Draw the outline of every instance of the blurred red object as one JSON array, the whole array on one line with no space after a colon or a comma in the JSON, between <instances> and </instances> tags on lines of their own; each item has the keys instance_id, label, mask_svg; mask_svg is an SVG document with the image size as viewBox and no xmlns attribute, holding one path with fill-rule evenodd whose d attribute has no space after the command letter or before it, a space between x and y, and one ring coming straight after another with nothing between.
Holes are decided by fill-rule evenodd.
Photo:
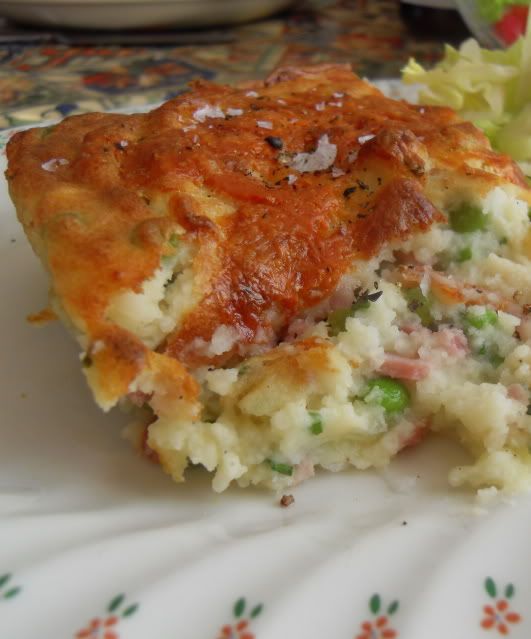
<instances>
[{"instance_id":1,"label":"blurred red object","mask_svg":"<svg viewBox=\"0 0 531 639\"><path fill-rule=\"evenodd\" d=\"M519 5L510 7L500 20L493 25L494 30L497 36L504 44L508 46L515 42L518 38L526 32L527 21L529 10L528 6Z\"/></svg>"}]
</instances>

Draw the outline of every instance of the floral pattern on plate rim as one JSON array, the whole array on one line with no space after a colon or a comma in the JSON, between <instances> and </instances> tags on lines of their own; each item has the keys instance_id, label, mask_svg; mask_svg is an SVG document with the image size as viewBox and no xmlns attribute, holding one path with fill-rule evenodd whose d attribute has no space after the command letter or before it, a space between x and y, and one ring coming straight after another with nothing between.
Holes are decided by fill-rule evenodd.
<instances>
[{"instance_id":1,"label":"floral pattern on plate rim","mask_svg":"<svg viewBox=\"0 0 531 639\"><path fill-rule=\"evenodd\" d=\"M122 621L135 613L138 609L139 605L136 603L125 606L125 594L117 594L110 602L107 607L107 615L103 617L94 618L83 628L74 635L76 639L120 639L119 628Z\"/></svg>"},{"instance_id":2,"label":"floral pattern on plate rim","mask_svg":"<svg viewBox=\"0 0 531 639\"><path fill-rule=\"evenodd\" d=\"M492 631L499 635L506 636L510 634L513 626L523 621L523 616L511 608L509 601L516 595L516 589L513 583L507 584L501 589L490 575L483 583L486 593L493 602L483 606L480 626L483 631ZM94 618L83 628L74 635L74 639L120 639L120 624L137 612L140 604L136 603L126 605L126 595L121 593L112 598L107 607L105 616ZM397 612L400 604L398 600L393 600L386 607L380 595L375 592L368 601L371 618L361 622L358 632L353 639L395 639L400 635L389 619ZM245 597L240 597L234 604L232 610L233 619L231 623L222 625L215 639L257 639L252 628L252 621L262 613L264 607L261 602L249 609ZM23 590L21 586L13 585L13 573L0 574L0 600L11 600Z\"/></svg>"},{"instance_id":3,"label":"floral pattern on plate rim","mask_svg":"<svg viewBox=\"0 0 531 639\"><path fill-rule=\"evenodd\" d=\"M0 576L0 600L8 600L13 598L19 594L22 589L20 586L13 586L11 582L13 575L10 573L6 573Z\"/></svg>"},{"instance_id":4,"label":"floral pattern on plate rim","mask_svg":"<svg viewBox=\"0 0 531 639\"><path fill-rule=\"evenodd\" d=\"M399 607L399 600L392 600L386 609L379 594L374 594L369 600L368 607L372 614L372 618L361 623L359 632L354 639L394 639L398 636L398 632L389 624L389 617L395 614Z\"/></svg>"},{"instance_id":5,"label":"floral pattern on plate rim","mask_svg":"<svg viewBox=\"0 0 531 639\"><path fill-rule=\"evenodd\" d=\"M233 615L234 619L232 623L222 626L217 636L217 639L256 639L251 627L252 621L263 611L263 604L256 604L250 611L248 617L245 614L247 606L247 602L245 598L241 596L235 603L233 607Z\"/></svg>"},{"instance_id":6,"label":"floral pattern on plate rim","mask_svg":"<svg viewBox=\"0 0 531 639\"><path fill-rule=\"evenodd\" d=\"M487 631L493 630L500 635L509 635L511 631L511 625L517 624L522 620L522 616L518 613L510 609L509 601L515 594L515 586L511 583L507 584L503 590L503 597L499 595L499 589L495 582L491 577L487 577L484 583L484 587L487 594L494 602L483 606L483 618L480 623L481 627Z\"/></svg>"}]
</instances>

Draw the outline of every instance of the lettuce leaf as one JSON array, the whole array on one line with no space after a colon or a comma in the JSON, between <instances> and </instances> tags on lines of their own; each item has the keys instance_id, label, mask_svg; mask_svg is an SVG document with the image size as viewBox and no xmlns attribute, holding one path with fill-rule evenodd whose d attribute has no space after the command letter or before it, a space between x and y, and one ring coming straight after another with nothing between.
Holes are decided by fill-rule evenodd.
<instances>
[{"instance_id":1,"label":"lettuce leaf","mask_svg":"<svg viewBox=\"0 0 531 639\"><path fill-rule=\"evenodd\" d=\"M412 58L402 72L403 81L407 84L420 84L419 102L428 105L442 105L452 107L464 118L470 120L485 132L494 148L509 154L523 163L527 174L531 163L531 12L529 12L526 36L505 50L482 49L475 39L466 40L458 49L446 44L443 60L430 70L426 70Z\"/></svg>"},{"instance_id":2,"label":"lettuce leaf","mask_svg":"<svg viewBox=\"0 0 531 639\"><path fill-rule=\"evenodd\" d=\"M477 0L477 3L480 16L489 22L495 22L499 20L507 7L515 5L524 5L528 4L528 0Z\"/></svg>"}]
</instances>

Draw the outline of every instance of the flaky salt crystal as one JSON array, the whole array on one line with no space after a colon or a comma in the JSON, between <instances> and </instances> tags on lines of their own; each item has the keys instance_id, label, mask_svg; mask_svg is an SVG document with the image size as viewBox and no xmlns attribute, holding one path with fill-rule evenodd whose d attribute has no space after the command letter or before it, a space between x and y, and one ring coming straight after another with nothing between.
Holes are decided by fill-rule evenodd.
<instances>
[{"instance_id":1,"label":"flaky salt crystal","mask_svg":"<svg viewBox=\"0 0 531 639\"><path fill-rule=\"evenodd\" d=\"M40 165L42 169L48 172L52 172L56 171L59 166L69 165L69 160L62 158L53 158Z\"/></svg>"},{"instance_id":2,"label":"flaky salt crystal","mask_svg":"<svg viewBox=\"0 0 531 639\"><path fill-rule=\"evenodd\" d=\"M311 172L328 169L334 163L337 153L337 145L330 143L327 133L319 139L316 150L310 153L297 153L294 157L291 163L292 168L302 173L307 172Z\"/></svg>"},{"instance_id":3,"label":"flaky salt crystal","mask_svg":"<svg viewBox=\"0 0 531 639\"><path fill-rule=\"evenodd\" d=\"M193 114L193 118L197 121L203 123L208 118L225 118L225 114L219 106L212 106L208 104L204 106L197 109Z\"/></svg>"}]
</instances>

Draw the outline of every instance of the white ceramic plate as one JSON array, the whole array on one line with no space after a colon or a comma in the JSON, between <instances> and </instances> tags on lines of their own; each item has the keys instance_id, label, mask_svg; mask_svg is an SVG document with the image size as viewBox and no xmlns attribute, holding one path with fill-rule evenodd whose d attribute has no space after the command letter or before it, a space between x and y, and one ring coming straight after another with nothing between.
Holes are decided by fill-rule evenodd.
<instances>
[{"instance_id":1,"label":"white ceramic plate","mask_svg":"<svg viewBox=\"0 0 531 639\"><path fill-rule=\"evenodd\" d=\"M100 0L0 0L0 15L15 21L26 24L73 28L110 30L138 28L138 29L179 27L179 28L208 26L243 22L268 16L292 4L293 0Z\"/></svg>"},{"instance_id":2,"label":"white ceramic plate","mask_svg":"<svg viewBox=\"0 0 531 639\"><path fill-rule=\"evenodd\" d=\"M156 466L136 456L119 434L127 418L116 412L104 416L94 405L80 373L77 348L59 324L34 329L24 318L46 305L46 278L19 228L3 179L0 186L0 633L1 639L280 639L485 639L508 635L517 639L531 637L531 558L529 554L531 500L521 497L514 505L503 501L483 511L469 494L456 494L447 487L446 472L463 454L447 442L434 440L400 456L387 472L323 474L294 490L295 503L283 510L276 497L260 491L232 489L221 495L212 494L206 474L194 470L185 485L174 485Z\"/></svg>"}]
</instances>

